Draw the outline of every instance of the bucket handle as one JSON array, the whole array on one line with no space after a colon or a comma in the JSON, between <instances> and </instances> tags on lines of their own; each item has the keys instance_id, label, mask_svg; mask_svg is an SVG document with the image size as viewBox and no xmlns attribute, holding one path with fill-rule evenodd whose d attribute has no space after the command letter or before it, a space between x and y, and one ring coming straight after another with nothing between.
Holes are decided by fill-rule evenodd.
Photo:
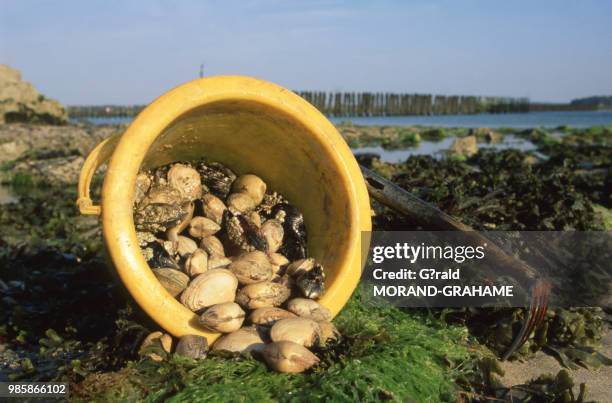
<instances>
[{"instance_id":1,"label":"bucket handle","mask_svg":"<svg viewBox=\"0 0 612 403\"><path fill-rule=\"evenodd\" d=\"M94 175L98 168L110 158L117 145L121 135L116 135L108 138L99 143L90 153L87 157L80 172L78 187L78 198L76 203L82 215L101 215L101 205L94 205L90 197L90 186Z\"/></svg>"}]
</instances>

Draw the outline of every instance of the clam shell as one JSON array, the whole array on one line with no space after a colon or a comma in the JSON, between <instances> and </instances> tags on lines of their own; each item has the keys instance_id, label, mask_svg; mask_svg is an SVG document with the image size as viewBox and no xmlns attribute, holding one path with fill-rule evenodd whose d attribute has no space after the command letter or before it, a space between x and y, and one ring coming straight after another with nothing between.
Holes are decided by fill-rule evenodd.
<instances>
[{"instance_id":1,"label":"clam shell","mask_svg":"<svg viewBox=\"0 0 612 403\"><path fill-rule=\"evenodd\" d=\"M170 268L156 268L152 270L154 274L162 286L174 297L175 297L185 290L187 288L189 281L189 277L184 273L178 270Z\"/></svg>"},{"instance_id":2,"label":"clam shell","mask_svg":"<svg viewBox=\"0 0 612 403\"><path fill-rule=\"evenodd\" d=\"M215 351L225 351L245 353L251 351L261 351L265 345L258 332L254 327L244 327L236 331L225 335L219 338L213 345L212 349Z\"/></svg>"},{"instance_id":3,"label":"clam shell","mask_svg":"<svg viewBox=\"0 0 612 403\"><path fill-rule=\"evenodd\" d=\"M283 255L279 253L269 253L268 256L270 262L272 266L273 275L278 275L281 273L279 273L282 267L289 264L289 260Z\"/></svg>"},{"instance_id":4,"label":"clam shell","mask_svg":"<svg viewBox=\"0 0 612 403\"><path fill-rule=\"evenodd\" d=\"M203 249L197 249L188 256L185 262L185 271L190 277L194 277L205 272L208 268L208 255Z\"/></svg>"},{"instance_id":5,"label":"clam shell","mask_svg":"<svg viewBox=\"0 0 612 403\"><path fill-rule=\"evenodd\" d=\"M317 322L308 318L295 317L278 320L272 327L270 331L270 336L273 342L282 341L289 341L308 347L318 344L319 340L320 328Z\"/></svg>"},{"instance_id":6,"label":"clam shell","mask_svg":"<svg viewBox=\"0 0 612 403\"><path fill-rule=\"evenodd\" d=\"M266 307L278 306L288 299L291 293L291 291L287 285L281 283L268 281L248 285L239 290L236 295L236 302L242 306L249 309L256 309Z\"/></svg>"},{"instance_id":7,"label":"clam shell","mask_svg":"<svg viewBox=\"0 0 612 403\"><path fill-rule=\"evenodd\" d=\"M205 216L220 225L222 222L224 212L227 208L221 199L211 194L205 194L202 198L204 214Z\"/></svg>"},{"instance_id":8,"label":"clam shell","mask_svg":"<svg viewBox=\"0 0 612 403\"><path fill-rule=\"evenodd\" d=\"M266 345L262 352L264 358L269 367L276 371L286 373L300 373L319 363L321 360L306 348L299 344L288 341L281 341Z\"/></svg>"},{"instance_id":9,"label":"clam shell","mask_svg":"<svg viewBox=\"0 0 612 403\"><path fill-rule=\"evenodd\" d=\"M147 205L154 204L164 204L177 205L181 203L184 199L180 191L172 187L168 186L161 185L157 185L150 188L146 196L144 197L139 205L139 208Z\"/></svg>"},{"instance_id":10,"label":"clam shell","mask_svg":"<svg viewBox=\"0 0 612 403\"><path fill-rule=\"evenodd\" d=\"M209 258L208 263L208 267L209 269L224 268L228 266L232 263L232 260L226 257L222 256L213 256Z\"/></svg>"},{"instance_id":11,"label":"clam shell","mask_svg":"<svg viewBox=\"0 0 612 403\"><path fill-rule=\"evenodd\" d=\"M266 326L271 326L279 320L287 318L295 317L297 316L293 313L277 307L263 307L265 308L260 308L253 311L250 316L249 319L252 324Z\"/></svg>"},{"instance_id":12,"label":"clam shell","mask_svg":"<svg viewBox=\"0 0 612 403\"><path fill-rule=\"evenodd\" d=\"M242 176L237 177L233 183L231 188L233 193L246 193L255 203L257 205L261 203L264 197L266 190L266 183L262 179L255 175L251 174L241 175Z\"/></svg>"},{"instance_id":13,"label":"clam shell","mask_svg":"<svg viewBox=\"0 0 612 403\"><path fill-rule=\"evenodd\" d=\"M334 325L330 322L318 322L320 330L320 345L324 346L331 342L339 339L340 333Z\"/></svg>"},{"instance_id":14,"label":"clam shell","mask_svg":"<svg viewBox=\"0 0 612 403\"><path fill-rule=\"evenodd\" d=\"M136 176L136 182L134 198L134 203L139 204L144 198L151 185L152 181L148 174L141 173Z\"/></svg>"},{"instance_id":15,"label":"clam shell","mask_svg":"<svg viewBox=\"0 0 612 403\"><path fill-rule=\"evenodd\" d=\"M167 334L160 331L155 331L146 336L142 343L139 350L139 355L145 355L155 361L163 361L163 357L161 354L166 354L171 352L173 341L171 336ZM157 352L156 354L154 344L158 343L162 350L158 350L159 354ZM146 351L148 350L154 350L152 351Z\"/></svg>"},{"instance_id":16,"label":"clam shell","mask_svg":"<svg viewBox=\"0 0 612 403\"><path fill-rule=\"evenodd\" d=\"M312 319L318 322L327 321L331 321L332 315L330 310L317 302L306 298L294 298L287 303L287 310L301 317Z\"/></svg>"},{"instance_id":17,"label":"clam shell","mask_svg":"<svg viewBox=\"0 0 612 403\"><path fill-rule=\"evenodd\" d=\"M270 280L272 276L272 267L266 254L260 251L253 251L241 255L229 265L228 269L232 271L236 276L241 284L251 284L260 282Z\"/></svg>"},{"instance_id":18,"label":"clam shell","mask_svg":"<svg viewBox=\"0 0 612 403\"><path fill-rule=\"evenodd\" d=\"M206 338L202 336L196 335L185 335L179 339L175 351L176 354L188 357L194 359L201 359L206 357L208 350L208 343Z\"/></svg>"},{"instance_id":19,"label":"clam shell","mask_svg":"<svg viewBox=\"0 0 612 403\"><path fill-rule=\"evenodd\" d=\"M178 236L187 226L191 220L193 216L194 208L195 207L193 202L186 202L181 207L186 213L185 217L179 222L174 226L166 230L166 238L170 241L175 242L178 240Z\"/></svg>"},{"instance_id":20,"label":"clam shell","mask_svg":"<svg viewBox=\"0 0 612 403\"><path fill-rule=\"evenodd\" d=\"M199 318L199 324L200 324L210 330L223 333L230 333L236 331L241 327L245 317L245 313L239 305L233 302L225 303L214 305L207 309Z\"/></svg>"},{"instance_id":21,"label":"clam shell","mask_svg":"<svg viewBox=\"0 0 612 403\"><path fill-rule=\"evenodd\" d=\"M200 198L202 194L202 187L199 173L194 169L186 165L180 164L174 164L167 173L168 182L171 187L178 190L185 199L194 200Z\"/></svg>"},{"instance_id":22,"label":"clam shell","mask_svg":"<svg viewBox=\"0 0 612 403\"><path fill-rule=\"evenodd\" d=\"M193 217L189 224L189 233L192 237L197 238L204 238L213 235L218 232L221 228L219 224L208 218L199 216L197 217Z\"/></svg>"},{"instance_id":23,"label":"clam shell","mask_svg":"<svg viewBox=\"0 0 612 403\"><path fill-rule=\"evenodd\" d=\"M208 253L210 257L216 256L217 257L225 257L225 252L224 247L221 241L215 236L203 237L200 243L200 247Z\"/></svg>"},{"instance_id":24,"label":"clam shell","mask_svg":"<svg viewBox=\"0 0 612 403\"><path fill-rule=\"evenodd\" d=\"M227 302L232 302L235 298L238 282L235 276L229 270L221 269L212 269L195 277L181 295L180 301L188 308L194 312L210 306Z\"/></svg>"},{"instance_id":25,"label":"clam shell","mask_svg":"<svg viewBox=\"0 0 612 403\"><path fill-rule=\"evenodd\" d=\"M255 211L251 211L248 215L249 220L257 227L261 227L262 221L261 217L259 213Z\"/></svg>"},{"instance_id":26,"label":"clam shell","mask_svg":"<svg viewBox=\"0 0 612 403\"><path fill-rule=\"evenodd\" d=\"M181 257L191 254L198 249L197 243L190 238L183 236L178 236L176 251Z\"/></svg>"},{"instance_id":27,"label":"clam shell","mask_svg":"<svg viewBox=\"0 0 612 403\"><path fill-rule=\"evenodd\" d=\"M267 252L272 253L276 252L281 246L283 242L283 238L284 234L283 225L279 221L274 219L271 219L266 221L261 225L260 232L266 240L268 247Z\"/></svg>"},{"instance_id":28,"label":"clam shell","mask_svg":"<svg viewBox=\"0 0 612 403\"><path fill-rule=\"evenodd\" d=\"M228 196L227 201L227 205L231 212L235 212L242 213L246 213L255 208L257 204L248 194L244 193L233 193Z\"/></svg>"}]
</instances>

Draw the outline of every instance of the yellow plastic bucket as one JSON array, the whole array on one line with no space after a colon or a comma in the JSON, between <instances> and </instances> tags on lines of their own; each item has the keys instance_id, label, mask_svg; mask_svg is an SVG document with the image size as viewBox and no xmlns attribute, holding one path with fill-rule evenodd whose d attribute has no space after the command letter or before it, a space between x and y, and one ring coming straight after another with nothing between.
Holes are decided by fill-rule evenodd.
<instances>
[{"instance_id":1,"label":"yellow plastic bucket","mask_svg":"<svg viewBox=\"0 0 612 403\"><path fill-rule=\"evenodd\" d=\"M113 263L122 281L138 304L165 330L177 337L188 334L203 334L211 344L219 335L205 331L196 324L196 315L171 296L159 283L142 256L136 237L132 208L136 175L140 170L179 161L206 159L222 162L239 174L255 173L263 178L270 188L280 192L303 213L308 234L308 247L310 255L322 263L326 272L326 291L319 301L335 315L342 309L357 285L361 274L361 231L371 230L370 208L367 190L357 163L348 146L333 125L315 108L293 92L271 83L243 76L218 76L188 82L164 94L142 111L123 134L103 141L89 155L83 166L78 187L78 205L82 214L101 215L104 239ZM100 205L93 205L88 192L95 170L109 158Z\"/></svg>"}]
</instances>

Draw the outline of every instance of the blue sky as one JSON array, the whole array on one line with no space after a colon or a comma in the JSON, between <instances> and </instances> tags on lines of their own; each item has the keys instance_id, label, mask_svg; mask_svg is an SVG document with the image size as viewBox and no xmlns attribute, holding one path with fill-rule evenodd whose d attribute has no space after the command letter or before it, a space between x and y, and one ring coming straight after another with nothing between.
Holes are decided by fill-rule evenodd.
<instances>
[{"instance_id":1,"label":"blue sky","mask_svg":"<svg viewBox=\"0 0 612 403\"><path fill-rule=\"evenodd\" d=\"M205 63L205 75L238 74L255 76L295 89L340 90L371 90L444 94L526 96L538 101L566 101L575 97L599 94L612 94L612 1L458 1L343 1L337 0L285 1L276 0L210 1L113 1L58 1L0 0L0 62L19 68L25 77L45 94L67 104L146 103L172 87L197 77L200 63Z\"/></svg>"}]
</instances>

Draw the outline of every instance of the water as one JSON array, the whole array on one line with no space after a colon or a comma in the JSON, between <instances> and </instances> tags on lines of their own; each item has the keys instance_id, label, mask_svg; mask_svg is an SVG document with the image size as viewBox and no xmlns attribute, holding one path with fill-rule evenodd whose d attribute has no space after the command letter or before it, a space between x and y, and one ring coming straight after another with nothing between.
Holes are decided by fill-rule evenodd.
<instances>
[{"instance_id":1,"label":"water","mask_svg":"<svg viewBox=\"0 0 612 403\"><path fill-rule=\"evenodd\" d=\"M377 117L329 118L335 124L350 120L354 125L379 126L414 126L465 127L516 128L521 129L539 127L555 128L563 125L567 125L578 128L583 128L600 125L612 125L612 110L608 111L545 112L495 114L455 115Z\"/></svg>"},{"instance_id":2,"label":"water","mask_svg":"<svg viewBox=\"0 0 612 403\"><path fill-rule=\"evenodd\" d=\"M418 146L410 148L397 150L387 150L379 146L366 147L351 149L355 155L369 153L374 153L380 155L380 159L385 162L394 163L404 162L409 156L424 155L429 155L440 158L444 156L456 137L448 137L436 142L430 141L421 141ZM522 139L510 134L505 134L502 142L496 143L478 143L479 149L494 149L498 150L511 149L515 149L523 151L535 151L538 147L530 141Z\"/></svg>"},{"instance_id":3,"label":"water","mask_svg":"<svg viewBox=\"0 0 612 403\"><path fill-rule=\"evenodd\" d=\"M365 125L410 126L415 125L428 126L451 127L529 128L540 127L554 128L563 125L567 125L578 128L582 128L600 125L612 125L612 110L605 111L584 111L540 112L502 114L451 115L421 116L366 117L355 117L329 118L334 123L340 123L348 120L357 125ZM132 122L132 117L120 117L114 118L98 117L85 119L90 123L98 125L109 124L123 124Z\"/></svg>"}]
</instances>

